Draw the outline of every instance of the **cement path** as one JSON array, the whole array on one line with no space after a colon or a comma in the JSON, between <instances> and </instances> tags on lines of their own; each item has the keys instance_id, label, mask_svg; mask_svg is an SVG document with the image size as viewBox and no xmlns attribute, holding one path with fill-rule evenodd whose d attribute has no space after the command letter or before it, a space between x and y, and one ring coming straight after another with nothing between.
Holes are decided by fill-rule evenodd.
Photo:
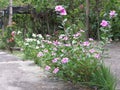
<instances>
[{"instance_id":1,"label":"cement path","mask_svg":"<svg viewBox=\"0 0 120 90\"><path fill-rule=\"evenodd\" d=\"M105 59L105 62L107 66L109 66L114 75L116 76L117 80L117 85L116 90L120 90L120 42L115 42L111 44L109 44L107 45L108 53L108 58Z\"/></svg>"},{"instance_id":2,"label":"cement path","mask_svg":"<svg viewBox=\"0 0 120 90\"><path fill-rule=\"evenodd\" d=\"M0 51L0 90L88 90L86 89L76 87L72 87L72 85L59 80L56 80L52 78L49 78L46 72L44 72L44 70L36 65L31 61L23 61L16 57L10 54L8 54L5 52Z\"/></svg>"}]
</instances>

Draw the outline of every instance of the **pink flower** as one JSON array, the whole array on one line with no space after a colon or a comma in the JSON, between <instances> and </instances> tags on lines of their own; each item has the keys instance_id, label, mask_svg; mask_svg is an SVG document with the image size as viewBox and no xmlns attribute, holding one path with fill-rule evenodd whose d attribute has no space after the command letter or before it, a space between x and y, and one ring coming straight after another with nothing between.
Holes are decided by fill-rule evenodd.
<instances>
[{"instance_id":1,"label":"pink flower","mask_svg":"<svg viewBox=\"0 0 120 90\"><path fill-rule=\"evenodd\" d=\"M94 57L98 59L100 58L100 54L95 54Z\"/></svg>"},{"instance_id":2,"label":"pink flower","mask_svg":"<svg viewBox=\"0 0 120 90\"><path fill-rule=\"evenodd\" d=\"M37 55L37 57L40 57L44 56L42 52L39 52Z\"/></svg>"},{"instance_id":3,"label":"pink flower","mask_svg":"<svg viewBox=\"0 0 120 90\"><path fill-rule=\"evenodd\" d=\"M61 51L61 52L65 52L63 48Z\"/></svg>"},{"instance_id":4,"label":"pink flower","mask_svg":"<svg viewBox=\"0 0 120 90\"><path fill-rule=\"evenodd\" d=\"M64 35L60 35L59 38L59 39L63 39L64 37Z\"/></svg>"},{"instance_id":5,"label":"pink flower","mask_svg":"<svg viewBox=\"0 0 120 90\"><path fill-rule=\"evenodd\" d=\"M44 50L45 53L49 52L47 51L49 50Z\"/></svg>"},{"instance_id":6,"label":"pink flower","mask_svg":"<svg viewBox=\"0 0 120 90\"><path fill-rule=\"evenodd\" d=\"M52 44L52 42L51 41L47 41L48 44Z\"/></svg>"},{"instance_id":7,"label":"pink flower","mask_svg":"<svg viewBox=\"0 0 120 90\"><path fill-rule=\"evenodd\" d=\"M75 39L76 38L78 37L82 35L81 34L80 32L77 32L77 33L73 35Z\"/></svg>"},{"instance_id":8,"label":"pink flower","mask_svg":"<svg viewBox=\"0 0 120 90\"><path fill-rule=\"evenodd\" d=\"M96 51L94 49L90 49L89 51L90 53L94 53Z\"/></svg>"},{"instance_id":9,"label":"pink flower","mask_svg":"<svg viewBox=\"0 0 120 90\"><path fill-rule=\"evenodd\" d=\"M80 32L86 32L84 30L80 30Z\"/></svg>"},{"instance_id":10,"label":"pink flower","mask_svg":"<svg viewBox=\"0 0 120 90\"><path fill-rule=\"evenodd\" d=\"M107 21L105 20L101 20L103 21L99 24L103 27L107 27L109 25Z\"/></svg>"},{"instance_id":11,"label":"pink flower","mask_svg":"<svg viewBox=\"0 0 120 90\"><path fill-rule=\"evenodd\" d=\"M62 39L64 40L68 40L68 37L66 36Z\"/></svg>"},{"instance_id":12,"label":"pink flower","mask_svg":"<svg viewBox=\"0 0 120 90\"><path fill-rule=\"evenodd\" d=\"M111 18L116 16L116 14L117 16L116 11L113 10L112 12L111 10L109 14Z\"/></svg>"},{"instance_id":13,"label":"pink flower","mask_svg":"<svg viewBox=\"0 0 120 90\"><path fill-rule=\"evenodd\" d=\"M57 62L59 58L55 58L51 61L54 63L56 63Z\"/></svg>"},{"instance_id":14,"label":"pink flower","mask_svg":"<svg viewBox=\"0 0 120 90\"><path fill-rule=\"evenodd\" d=\"M61 61L63 64L68 63L69 59L67 58L63 58Z\"/></svg>"},{"instance_id":15,"label":"pink flower","mask_svg":"<svg viewBox=\"0 0 120 90\"><path fill-rule=\"evenodd\" d=\"M13 37L15 36L16 32L14 31L12 31L11 34Z\"/></svg>"},{"instance_id":16,"label":"pink flower","mask_svg":"<svg viewBox=\"0 0 120 90\"><path fill-rule=\"evenodd\" d=\"M56 53L52 52L52 56L56 55Z\"/></svg>"},{"instance_id":17,"label":"pink flower","mask_svg":"<svg viewBox=\"0 0 120 90\"><path fill-rule=\"evenodd\" d=\"M65 9L63 9L60 11L60 15L67 15L67 13Z\"/></svg>"},{"instance_id":18,"label":"pink flower","mask_svg":"<svg viewBox=\"0 0 120 90\"><path fill-rule=\"evenodd\" d=\"M72 45L70 44L64 44L64 46L69 47Z\"/></svg>"},{"instance_id":19,"label":"pink flower","mask_svg":"<svg viewBox=\"0 0 120 90\"><path fill-rule=\"evenodd\" d=\"M89 41L85 41L84 43L83 41L83 46L89 46L90 45Z\"/></svg>"},{"instance_id":20,"label":"pink flower","mask_svg":"<svg viewBox=\"0 0 120 90\"><path fill-rule=\"evenodd\" d=\"M46 37L50 37L49 33L48 35L47 33Z\"/></svg>"},{"instance_id":21,"label":"pink flower","mask_svg":"<svg viewBox=\"0 0 120 90\"><path fill-rule=\"evenodd\" d=\"M65 8L61 5L57 5L55 8L55 11L59 11L59 12Z\"/></svg>"},{"instance_id":22,"label":"pink flower","mask_svg":"<svg viewBox=\"0 0 120 90\"><path fill-rule=\"evenodd\" d=\"M53 41L53 45L56 45L54 46L59 45L61 44L61 43L56 40L57 41Z\"/></svg>"},{"instance_id":23,"label":"pink flower","mask_svg":"<svg viewBox=\"0 0 120 90\"><path fill-rule=\"evenodd\" d=\"M57 51L57 48L53 48L54 51Z\"/></svg>"},{"instance_id":24,"label":"pink flower","mask_svg":"<svg viewBox=\"0 0 120 90\"><path fill-rule=\"evenodd\" d=\"M55 11L57 11L61 14L59 15L67 15L67 13L64 7L60 5L58 5L55 7Z\"/></svg>"},{"instance_id":25,"label":"pink flower","mask_svg":"<svg viewBox=\"0 0 120 90\"><path fill-rule=\"evenodd\" d=\"M94 41L94 39L93 38L89 38L89 41Z\"/></svg>"},{"instance_id":26,"label":"pink flower","mask_svg":"<svg viewBox=\"0 0 120 90\"><path fill-rule=\"evenodd\" d=\"M52 68L50 66L46 66L45 69L47 71L48 71Z\"/></svg>"},{"instance_id":27,"label":"pink flower","mask_svg":"<svg viewBox=\"0 0 120 90\"><path fill-rule=\"evenodd\" d=\"M58 73L59 69L58 67L54 69L53 72L54 74Z\"/></svg>"}]
</instances>

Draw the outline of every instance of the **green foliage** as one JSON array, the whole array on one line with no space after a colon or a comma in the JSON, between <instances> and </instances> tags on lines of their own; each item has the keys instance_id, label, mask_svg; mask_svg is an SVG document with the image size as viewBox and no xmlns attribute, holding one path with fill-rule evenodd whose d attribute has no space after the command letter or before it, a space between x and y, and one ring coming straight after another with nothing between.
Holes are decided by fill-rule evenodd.
<instances>
[{"instance_id":1,"label":"green foliage","mask_svg":"<svg viewBox=\"0 0 120 90\"><path fill-rule=\"evenodd\" d=\"M89 82L90 85L97 86L98 89L99 87L99 90L115 90L116 89L115 85L116 87L116 79L113 75L113 73L112 75L110 69L103 64L101 64L99 68L96 69L95 73L93 73L92 78L92 80L90 84Z\"/></svg>"},{"instance_id":2,"label":"green foliage","mask_svg":"<svg viewBox=\"0 0 120 90\"><path fill-rule=\"evenodd\" d=\"M30 59L34 59L35 63L45 68L46 70L46 66L49 66L50 68L48 71L52 73L53 75L58 77L62 79L67 81L71 81L73 83L79 83L84 85L88 85L91 87L96 87L100 90L115 90L115 80L111 73L109 69L105 67L103 63L101 63L102 54L102 50L103 44L98 43L89 39L91 40L86 42L88 42L87 46L83 44L87 41L84 41L84 31L80 30L81 31L75 30L76 25L71 25L71 27L66 28L66 32L59 35L57 40L51 39L52 38L50 35L46 35L44 38L42 35L38 34L39 35L34 34L33 33L32 38L26 38L26 40L21 45L24 50L24 55ZM62 63L64 58L68 58L68 62ZM54 72L55 69L59 69L59 71L55 73ZM92 52L89 50L93 49L96 50ZM56 59L58 61L52 61Z\"/></svg>"},{"instance_id":3,"label":"green foliage","mask_svg":"<svg viewBox=\"0 0 120 90\"><path fill-rule=\"evenodd\" d=\"M5 49L10 49L10 48L15 46L16 45L14 35L15 37L15 33L16 34L14 30L16 30L15 26L13 25L9 26L8 25L5 29L5 31L1 38L2 45L1 43L2 46L3 44Z\"/></svg>"},{"instance_id":4,"label":"green foliage","mask_svg":"<svg viewBox=\"0 0 120 90\"><path fill-rule=\"evenodd\" d=\"M90 13L89 18L90 16L90 33L89 31L90 37L96 38L100 38L98 36L103 34L101 32L101 34L97 32L100 30L100 24L103 19L107 20L111 22L112 22L111 25L111 30L108 32L110 32L112 36L111 35L110 37L112 37L113 40L118 39L120 38L119 36L120 34L120 26L119 28L120 20L120 14L119 16L120 10L119 11L120 7L120 3L119 0L101 0L103 1L99 0L91 0L90 5L91 3L90 9ZM117 11L115 12L118 13L117 17L111 20L109 20L109 15L110 11L111 11L113 10ZM108 17L103 17L106 15ZM108 35L107 35L109 39L109 33Z\"/></svg>"}]
</instances>

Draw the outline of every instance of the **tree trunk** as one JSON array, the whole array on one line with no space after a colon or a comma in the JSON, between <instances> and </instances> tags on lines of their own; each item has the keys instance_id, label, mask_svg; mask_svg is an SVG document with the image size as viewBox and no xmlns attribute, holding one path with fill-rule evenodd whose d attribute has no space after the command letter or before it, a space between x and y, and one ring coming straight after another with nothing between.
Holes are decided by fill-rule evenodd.
<instances>
[{"instance_id":1,"label":"tree trunk","mask_svg":"<svg viewBox=\"0 0 120 90\"><path fill-rule=\"evenodd\" d=\"M12 17L13 13L12 4L12 0L9 0L9 18L8 25L12 25Z\"/></svg>"},{"instance_id":2,"label":"tree trunk","mask_svg":"<svg viewBox=\"0 0 120 90\"><path fill-rule=\"evenodd\" d=\"M89 36L89 30L90 32L89 27L89 16L90 8L89 10L90 6L90 0L86 0L86 40L88 40Z\"/></svg>"}]
</instances>

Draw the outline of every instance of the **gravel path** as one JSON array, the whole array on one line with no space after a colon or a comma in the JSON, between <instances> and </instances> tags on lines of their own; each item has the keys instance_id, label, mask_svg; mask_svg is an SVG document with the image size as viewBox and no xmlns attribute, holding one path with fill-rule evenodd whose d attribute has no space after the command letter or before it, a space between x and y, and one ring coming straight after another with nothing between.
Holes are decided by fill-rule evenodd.
<instances>
[{"instance_id":1,"label":"gravel path","mask_svg":"<svg viewBox=\"0 0 120 90\"><path fill-rule=\"evenodd\" d=\"M0 90L88 90L86 89L76 87L72 87L72 85L64 82L63 81L59 81L52 78L49 78L46 72L43 71L43 69L37 66L31 61L23 61L16 57L12 55L8 54L5 52L0 51Z\"/></svg>"}]
</instances>

